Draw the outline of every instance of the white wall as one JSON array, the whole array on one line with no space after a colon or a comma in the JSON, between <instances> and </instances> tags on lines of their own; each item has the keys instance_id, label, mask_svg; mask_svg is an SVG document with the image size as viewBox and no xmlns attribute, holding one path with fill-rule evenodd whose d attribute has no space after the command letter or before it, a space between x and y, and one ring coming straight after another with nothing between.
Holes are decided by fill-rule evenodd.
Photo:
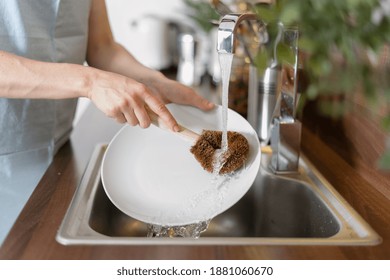
<instances>
[{"instance_id":1,"label":"white wall","mask_svg":"<svg viewBox=\"0 0 390 280\"><path fill-rule=\"evenodd\" d=\"M136 0L106 0L109 18L114 37L117 42L121 44L127 49L142 63L152 68L159 69L163 69L167 64L168 54L166 54L166 47L164 44L168 40L167 29L163 22L171 21L175 21L183 23L190 22L183 11L184 5L183 0L144 0L140 1Z\"/></svg>"}]
</instances>

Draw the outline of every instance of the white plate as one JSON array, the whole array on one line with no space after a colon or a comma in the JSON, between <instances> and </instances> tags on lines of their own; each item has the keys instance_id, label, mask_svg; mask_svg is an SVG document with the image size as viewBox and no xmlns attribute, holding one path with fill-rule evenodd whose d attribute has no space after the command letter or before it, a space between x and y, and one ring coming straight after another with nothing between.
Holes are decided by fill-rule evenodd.
<instances>
[{"instance_id":1,"label":"white plate","mask_svg":"<svg viewBox=\"0 0 390 280\"><path fill-rule=\"evenodd\" d=\"M109 144L102 163L101 176L104 188L108 196L115 206L128 215L143 222L168 226L185 225L211 219L234 205L248 190L254 181L260 166L260 146L257 135L249 123L240 115L229 109L228 114L228 130L240 132L247 138L250 146L249 157L244 167L228 176L214 176L203 169L190 151L192 144L169 132L152 126L147 129L125 125L116 135ZM193 107L171 104L167 106L179 123L199 133L204 129L215 130L221 130L221 105L210 112L204 112Z\"/></svg>"}]
</instances>

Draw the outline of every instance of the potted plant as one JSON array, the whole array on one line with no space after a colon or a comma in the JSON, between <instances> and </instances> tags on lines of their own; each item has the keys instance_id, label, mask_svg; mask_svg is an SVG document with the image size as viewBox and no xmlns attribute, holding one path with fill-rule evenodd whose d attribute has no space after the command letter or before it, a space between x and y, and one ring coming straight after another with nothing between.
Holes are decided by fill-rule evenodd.
<instances>
[{"instance_id":1,"label":"potted plant","mask_svg":"<svg viewBox=\"0 0 390 280\"><path fill-rule=\"evenodd\" d=\"M390 31L390 0L347 0L343 1L335 0L320 1L316 0L277 0L271 5L256 5L254 11L266 22L271 33L275 30L275 26L280 22L286 25L293 25L298 26L300 31L299 48L304 54L304 67L309 79L309 84L303 97L309 99L321 98L320 109L323 113L336 118L343 115L349 109L348 104L351 99L363 98L366 105L371 107L373 111L381 111L382 126L390 136L390 59L389 55ZM390 168L390 142L387 149L379 164L383 168ZM267 52L263 52L258 59L260 68L264 57Z\"/></svg>"}]
</instances>

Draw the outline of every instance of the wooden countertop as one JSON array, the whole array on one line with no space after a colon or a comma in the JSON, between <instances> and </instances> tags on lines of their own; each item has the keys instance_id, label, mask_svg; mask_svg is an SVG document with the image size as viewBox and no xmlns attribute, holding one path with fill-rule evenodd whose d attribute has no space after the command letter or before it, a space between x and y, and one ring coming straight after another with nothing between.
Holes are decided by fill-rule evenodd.
<instances>
[{"instance_id":1,"label":"wooden countertop","mask_svg":"<svg viewBox=\"0 0 390 280\"><path fill-rule=\"evenodd\" d=\"M108 143L120 126L107 118L92 105L88 109L73 132L71 140L60 150L26 205L0 249L0 259L390 259L390 198L384 190L390 190L390 176L386 175L369 180L359 172L325 143L326 139L318 137L305 127L302 134L302 149L305 154L339 192L376 231L383 239L382 244L375 246L268 246L90 246L64 246L55 241L55 236L83 174L85 168L96 144L101 143Z\"/></svg>"}]
</instances>

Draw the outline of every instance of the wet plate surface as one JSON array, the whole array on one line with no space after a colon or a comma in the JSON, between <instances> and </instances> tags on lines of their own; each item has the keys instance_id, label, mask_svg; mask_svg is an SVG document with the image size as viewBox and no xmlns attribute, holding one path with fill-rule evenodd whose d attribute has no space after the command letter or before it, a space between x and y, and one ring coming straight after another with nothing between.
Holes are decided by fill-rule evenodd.
<instances>
[{"instance_id":1,"label":"wet plate surface","mask_svg":"<svg viewBox=\"0 0 390 280\"><path fill-rule=\"evenodd\" d=\"M103 159L101 175L103 186L109 198L118 209L130 216L141 221L161 225L179 225L188 224L210 219L224 211L236 203L248 190L254 181L260 165L260 147L257 135L249 123L242 116L229 109L228 114L229 121L228 130L239 132L246 137L249 143L249 155L245 165L232 174L216 177L203 169L190 151L193 143L185 140L172 133L153 126L147 129L136 127L124 126L110 143ZM193 107L170 104L168 107L179 123L200 134L203 129L212 130L221 130L220 118L222 109L219 105L211 112L204 112Z\"/></svg>"}]
</instances>

